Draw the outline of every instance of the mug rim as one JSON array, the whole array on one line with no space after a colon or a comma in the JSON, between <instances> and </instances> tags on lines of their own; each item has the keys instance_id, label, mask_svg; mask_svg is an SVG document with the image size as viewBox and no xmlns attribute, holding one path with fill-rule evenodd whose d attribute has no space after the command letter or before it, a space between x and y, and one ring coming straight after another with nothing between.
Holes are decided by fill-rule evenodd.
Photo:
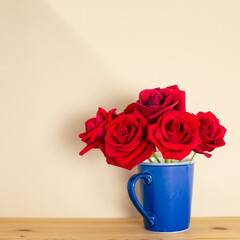
<instances>
[{"instance_id":1,"label":"mug rim","mask_svg":"<svg viewBox=\"0 0 240 240\"><path fill-rule=\"evenodd\" d=\"M177 162L171 163L160 163L156 162L152 163L148 162L143 162L138 165L146 165L159 167L163 167L178 166L191 165L195 163L196 161L197 160L192 160L190 163L190 158L188 161L180 162L182 163Z\"/></svg>"}]
</instances>

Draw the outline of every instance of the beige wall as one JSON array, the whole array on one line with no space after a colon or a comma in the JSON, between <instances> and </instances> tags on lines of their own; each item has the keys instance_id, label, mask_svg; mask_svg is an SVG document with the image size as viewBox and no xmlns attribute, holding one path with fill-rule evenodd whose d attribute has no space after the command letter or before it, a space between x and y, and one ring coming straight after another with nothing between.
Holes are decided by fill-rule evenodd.
<instances>
[{"instance_id":1,"label":"beige wall","mask_svg":"<svg viewBox=\"0 0 240 240\"><path fill-rule=\"evenodd\" d=\"M128 178L137 170L129 171L107 165L100 152L93 151L80 158L77 153L85 146L77 137L84 129L84 121L95 115L98 106L109 109L117 107L119 113L127 104L137 99L139 91L146 88L163 87L176 84L187 92L187 107L190 112L206 111L210 110L216 114L227 128L226 147L216 150L210 160L198 155L196 165L192 216L240 216L240 174L239 141L240 103L239 99L240 81L240 13L240 1L227 0L171 1L141 1L137 0L111 1L94 1L60 0L36 1L0 0L0 107L1 111L0 138L0 217L122 217L139 216L128 199L126 188Z\"/></svg>"}]
</instances>

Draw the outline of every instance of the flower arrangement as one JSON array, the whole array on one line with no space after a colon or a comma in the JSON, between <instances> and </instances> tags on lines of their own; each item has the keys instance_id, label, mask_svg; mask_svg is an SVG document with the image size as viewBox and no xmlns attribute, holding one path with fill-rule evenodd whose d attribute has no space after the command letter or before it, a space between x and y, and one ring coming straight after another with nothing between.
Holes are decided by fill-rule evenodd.
<instances>
[{"instance_id":1,"label":"flower arrangement","mask_svg":"<svg viewBox=\"0 0 240 240\"><path fill-rule=\"evenodd\" d=\"M107 163L116 166L131 170L133 167L147 159L153 163L151 156L155 158L157 162L162 163L157 156L156 151L161 153L165 163L173 162L174 159L180 162L193 151L191 162L196 153L203 154L209 158L214 149L225 145L224 136L227 130L220 123L214 114L210 112L199 112L195 115L186 111L185 100L185 92L179 89L177 85L164 88L145 89L139 93L139 98L136 102L129 104L122 113L117 114L115 108L107 112L99 106L96 116L86 121L85 126L85 132L78 135L87 145L79 154L82 155L94 148L99 148L106 158Z\"/></svg>"}]
</instances>

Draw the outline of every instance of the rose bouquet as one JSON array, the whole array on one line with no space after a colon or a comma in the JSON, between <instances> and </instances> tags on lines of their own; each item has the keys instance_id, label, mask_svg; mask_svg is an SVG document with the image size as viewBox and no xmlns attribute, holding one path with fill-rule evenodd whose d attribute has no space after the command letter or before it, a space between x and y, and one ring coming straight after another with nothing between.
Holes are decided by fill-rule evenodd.
<instances>
[{"instance_id":1,"label":"rose bouquet","mask_svg":"<svg viewBox=\"0 0 240 240\"><path fill-rule=\"evenodd\" d=\"M95 117L86 121L85 126L85 132L78 135L87 145L79 154L82 155L94 148L99 148L105 156L107 163L130 170L135 166L146 160L153 162L151 155L155 158L157 162L162 163L156 153L158 150L166 164L175 160L180 162L192 152L191 162L196 153L204 154L207 158L211 157L210 152L217 148L225 145L224 136L227 130L220 123L214 114L210 112L199 112L195 115L186 111L185 100L185 92L179 89L177 85L164 88L163 89L157 88L140 91L139 98L136 102L129 104L122 113L117 114L115 108L109 111L99 108Z\"/></svg>"}]
</instances>

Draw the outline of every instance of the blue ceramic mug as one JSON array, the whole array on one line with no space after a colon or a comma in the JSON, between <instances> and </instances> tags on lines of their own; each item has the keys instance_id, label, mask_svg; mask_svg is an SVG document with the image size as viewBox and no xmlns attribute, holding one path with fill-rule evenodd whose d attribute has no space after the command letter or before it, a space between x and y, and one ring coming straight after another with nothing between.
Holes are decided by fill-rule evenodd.
<instances>
[{"instance_id":1,"label":"blue ceramic mug","mask_svg":"<svg viewBox=\"0 0 240 240\"><path fill-rule=\"evenodd\" d=\"M188 229L190 221L191 211L192 188L193 184L194 162L193 160L190 165L189 162L165 163L160 164L156 163L150 163L144 162L138 165L139 173L134 175L129 179L128 186L128 190L129 196L134 205L143 217L145 227L147 230L159 232L173 232L182 231ZM135 193L135 186L138 179L143 179L140 183L140 187L143 205L140 204Z\"/></svg>"}]
</instances>

